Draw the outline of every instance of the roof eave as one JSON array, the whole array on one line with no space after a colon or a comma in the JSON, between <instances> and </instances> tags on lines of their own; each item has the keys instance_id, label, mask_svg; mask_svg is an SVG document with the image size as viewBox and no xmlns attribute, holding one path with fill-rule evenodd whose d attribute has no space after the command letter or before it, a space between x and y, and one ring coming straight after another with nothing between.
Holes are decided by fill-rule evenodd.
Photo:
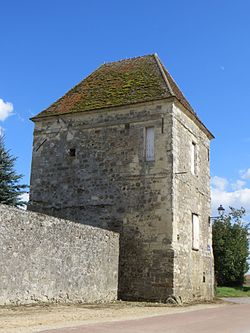
<instances>
[{"instance_id":1,"label":"roof eave","mask_svg":"<svg viewBox=\"0 0 250 333\"><path fill-rule=\"evenodd\" d=\"M186 108L176 96L172 96L174 97L174 101L177 102L178 105L181 105L182 109L186 111L185 112L191 120L193 120L198 126L207 136L209 140L211 140L215 138L215 137L208 129L199 118L196 114L196 113L191 112L190 110Z\"/></svg>"},{"instance_id":2,"label":"roof eave","mask_svg":"<svg viewBox=\"0 0 250 333\"><path fill-rule=\"evenodd\" d=\"M70 115L88 112L96 111L100 111L113 108L117 108L124 107L132 105L137 105L142 104L159 101L164 100L169 100L173 99L174 96L171 96L167 97L162 97L157 99L155 98L151 100L145 101L140 101L132 103L127 104L113 105L108 106L99 108L94 108L86 110L81 110L73 111L73 110L68 112L55 114L49 114L41 115L42 111L36 116L30 118L31 121L35 122L40 120L49 118L54 117L61 117L65 115ZM46 110L47 109L43 110L46 111ZM40 113L40 117L39 115Z\"/></svg>"},{"instance_id":3,"label":"roof eave","mask_svg":"<svg viewBox=\"0 0 250 333\"><path fill-rule=\"evenodd\" d=\"M120 105L114 106L109 106L97 109L91 109L82 111L78 110L79 111L68 112L61 114L48 114L40 116L39 115L29 118L33 122L41 121L45 119L48 119L56 117L62 117L65 115L70 115L88 112L96 111L100 111L112 108L117 108L124 107L132 105L144 104L150 102L158 101L162 100L166 100L174 102L177 102L178 105L180 105L187 115L188 117L192 119L207 136L210 140L214 139L215 138L213 134L212 134L198 117L197 115L186 108L176 96L171 96L167 97L164 97L159 99L155 99L147 101Z\"/></svg>"}]
</instances>

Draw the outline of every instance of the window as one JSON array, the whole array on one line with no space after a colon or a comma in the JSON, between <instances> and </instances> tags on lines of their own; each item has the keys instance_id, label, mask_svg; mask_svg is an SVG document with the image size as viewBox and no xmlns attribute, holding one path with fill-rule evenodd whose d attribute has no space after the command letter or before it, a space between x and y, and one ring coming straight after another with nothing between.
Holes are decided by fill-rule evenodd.
<instances>
[{"instance_id":1,"label":"window","mask_svg":"<svg viewBox=\"0 0 250 333\"><path fill-rule=\"evenodd\" d=\"M192 143L191 148L191 172L194 176L196 173L196 149L197 151L196 146L196 145L193 141Z\"/></svg>"},{"instance_id":2,"label":"window","mask_svg":"<svg viewBox=\"0 0 250 333\"><path fill-rule=\"evenodd\" d=\"M211 218L212 217L208 216L208 228L212 227L211 226Z\"/></svg>"},{"instance_id":3,"label":"window","mask_svg":"<svg viewBox=\"0 0 250 333\"><path fill-rule=\"evenodd\" d=\"M130 126L130 124L128 123L124 125L126 126L124 127L125 129L125 133L128 134L129 134Z\"/></svg>"},{"instance_id":4,"label":"window","mask_svg":"<svg viewBox=\"0 0 250 333\"><path fill-rule=\"evenodd\" d=\"M145 131L145 153L146 161L154 161L155 157L155 151L154 142L155 140L154 135L155 137L154 131L154 127L147 127Z\"/></svg>"},{"instance_id":5,"label":"window","mask_svg":"<svg viewBox=\"0 0 250 333\"><path fill-rule=\"evenodd\" d=\"M199 228L200 230L199 222L199 218L197 214L192 214L192 246L193 250L199 250L199 235L200 233Z\"/></svg>"},{"instance_id":6,"label":"window","mask_svg":"<svg viewBox=\"0 0 250 333\"><path fill-rule=\"evenodd\" d=\"M74 148L70 148L69 151L69 156L71 157L75 157L76 155L76 149Z\"/></svg>"}]
</instances>

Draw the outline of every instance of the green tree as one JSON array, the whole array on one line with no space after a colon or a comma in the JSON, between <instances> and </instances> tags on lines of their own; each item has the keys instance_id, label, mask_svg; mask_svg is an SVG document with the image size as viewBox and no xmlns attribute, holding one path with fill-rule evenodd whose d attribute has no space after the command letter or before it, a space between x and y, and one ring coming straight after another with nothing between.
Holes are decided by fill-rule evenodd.
<instances>
[{"instance_id":1,"label":"green tree","mask_svg":"<svg viewBox=\"0 0 250 333\"><path fill-rule=\"evenodd\" d=\"M245 208L237 209L230 207L230 212L226 215L215 219L213 226L213 246L215 270L215 277L216 281L219 286L242 286L244 282L244 278L245 274L248 270L248 265L247 261L248 255L248 229L249 225L244 222L242 218L245 214Z\"/></svg>"},{"instance_id":2,"label":"green tree","mask_svg":"<svg viewBox=\"0 0 250 333\"><path fill-rule=\"evenodd\" d=\"M0 135L0 203L4 204L17 206L21 206L26 203L20 199L20 195L26 192L25 189L27 189L27 185L20 185L19 182L23 176L16 173L14 169L16 158L11 155L9 151L5 149L4 142L4 137Z\"/></svg>"}]
</instances>

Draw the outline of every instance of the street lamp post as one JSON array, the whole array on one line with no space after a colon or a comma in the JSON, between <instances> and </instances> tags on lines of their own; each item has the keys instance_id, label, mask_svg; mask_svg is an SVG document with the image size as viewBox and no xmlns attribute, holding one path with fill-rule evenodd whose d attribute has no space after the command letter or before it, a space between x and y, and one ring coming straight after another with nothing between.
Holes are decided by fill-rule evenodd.
<instances>
[{"instance_id":1,"label":"street lamp post","mask_svg":"<svg viewBox=\"0 0 250 333\"><path fill-rule=\"evenodd\" d=\"M218 212L218 216L210 217L209 216L209 220L210 222L215 219L222 218L225 212L225 210L221 204L217 209Z\"/></svg>"}]
</instances>

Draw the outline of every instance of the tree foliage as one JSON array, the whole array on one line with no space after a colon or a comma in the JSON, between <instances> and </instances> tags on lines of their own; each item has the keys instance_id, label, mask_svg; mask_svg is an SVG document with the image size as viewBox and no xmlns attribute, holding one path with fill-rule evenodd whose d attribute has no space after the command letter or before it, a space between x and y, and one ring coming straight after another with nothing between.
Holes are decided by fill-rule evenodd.
<instances>
[{"instance_id":1,"label":"tree foliage","mask_svg":"<svg viewBox=\"0 0 250 333\"><path fill-rule=\"evenodd\" d=\"M248 226L242 219L245 214L245 208L235 209L229 206L230 210L227 215L217 218L213 224L213 246L215 270L215 278L218 286L242 286L244 282L244 276L248 269L248 265L247 261L248 255Z\"/></svg>"},{"instance_id":2,"label":"tree foliage","mask_svg":"<svg viewBox=\"0 0 250 333\"><path fill-rule=\"evenodd\" d=\"M9 205L20 206L26 203L20 199L20 195L26 192L27 185L20 185L19 182L23 176L16 173L14 169L16 158L11 155L9 151L5 149L3 136L0 135L0 203Z\"/></svg>"}]
</instances>

